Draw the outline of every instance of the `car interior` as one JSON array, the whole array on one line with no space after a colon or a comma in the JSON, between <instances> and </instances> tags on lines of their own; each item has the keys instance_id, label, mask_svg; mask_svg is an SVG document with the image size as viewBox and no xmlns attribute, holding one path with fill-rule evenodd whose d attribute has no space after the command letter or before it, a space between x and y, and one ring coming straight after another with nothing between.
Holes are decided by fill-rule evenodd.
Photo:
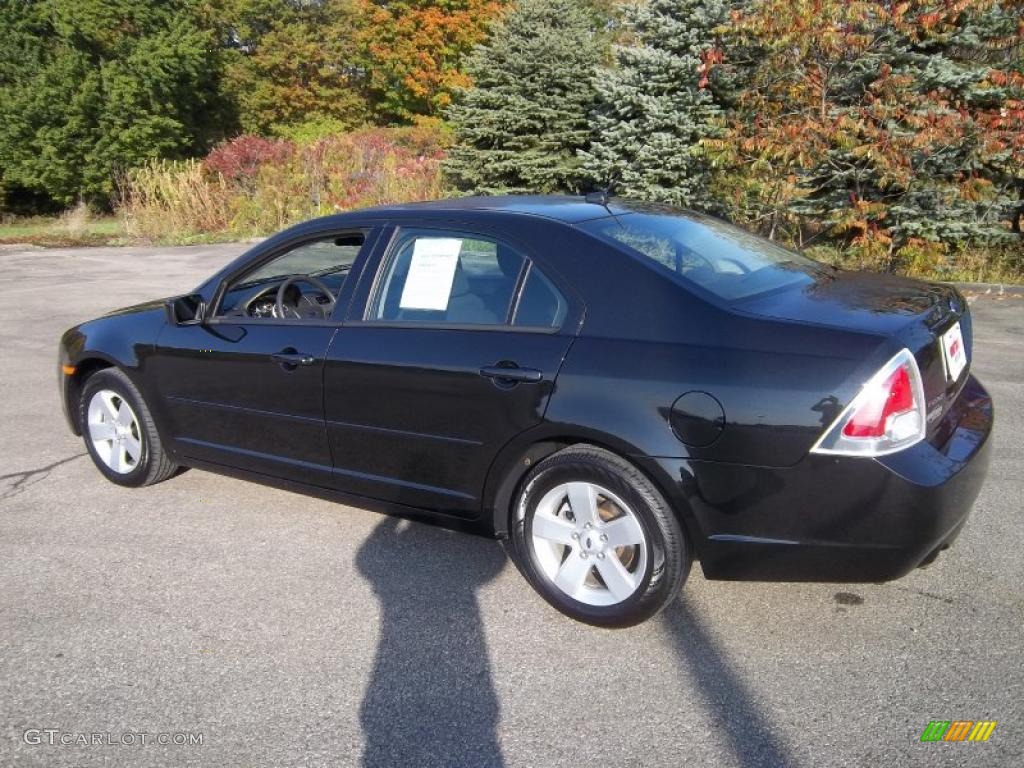
<instances>
[{"instance_id":1,"label":"car interior","mask_svg":"<svg viewBox=\"0 0 1024 768\"><path fill-rule=\"evenodd\" d=\"M559 327L569 308L561 293L531 262L506 245L492 240L422 234L409 236L396 250L385 268L386 275L376 297L369 319L386 322L480 326L509 324L517 286L522 285L512 324L517 326L547 328ZM257 267L229 286L214 317L225 318L322 320L328 318L364 242L364 236L358 233L305 243ZM456 242L459 250L444 309L424 309L401 306L418 240L443 239Z\"/></svg>"},{"instance_id":2,"label":"car interior","mask_svg":"<svg viewBox=\"0 0 1024 768\"><path fill-rule=\"evenodd\" d=\"M533 263L505 244L491 240L462 238L445 309L423 309L402 307L402 299L410 271L417 238L413 237L401 245L392 260L376 301L375 309L370 313L372 319L388 322L412 322L466 326L511 324L515 326L545 328L560 327L569 306L563 296ZM514 306L516 287L522 285L517 302Z\"/></svg>"},{"instance_id":3,"label":"car interior","mask_svg":"<svg viewBox=\"0 0 1024 768\"><path fill-rule=\"evenodd\" d=\"M303 244L260 266L231 285L225 293L217 316L224 318L324 319L330 316L335 302L364 242L364 235L357 233Z\"/></svg>"},{"instance_id":4,"label":"car interior","mask_svg":"<svg viewBox=\"0 0 1024 768\"><path fill-rule=\"evenodd\" d=\"M492 325L506 323L514 291L525 262L523 258L506 246L490 241L463 240L458 256L446 309L440 310L402 308L401 302L413 258L415 238L411 238L398 249L384 285L375 319L387 321L412 321L461 325Z\"/></svg>"}]
</instances>

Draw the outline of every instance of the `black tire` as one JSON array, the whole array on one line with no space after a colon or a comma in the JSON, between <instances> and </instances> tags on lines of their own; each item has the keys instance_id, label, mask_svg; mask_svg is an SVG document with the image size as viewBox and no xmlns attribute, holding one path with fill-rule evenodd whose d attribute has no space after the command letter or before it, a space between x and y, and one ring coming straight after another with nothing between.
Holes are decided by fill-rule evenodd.
<instances>
[{"instance_id":1,"label":"black tire","mask_svg":"<svg viewBox=\"0 0 1024 768\"><path fill-rule=\"evenodd\" d=\"M79 422L84 441L90 456L99 471L112 482L126 487L140 487L154 484L170 478L179 468L168 456L162 444L151 413L140 393L125 373L116 368L105 368L91 375L84 384L79 405ZM119 473L110 469L99 455L90 437L88 418L88 410L91 399L99 390L110 390L127 403L135 414L141 446L141 457L129 472Z\"/></svg>"},{"instance_id":2,"label":"black tire","mask_svg":"<svg viewBox=\"0 0 1024 768\"><path fill-rule=\"evenodd\" d=\"M511 547L517 566L543 598L561 612L581 622L604 627L624 627L638 624L655 615L675 599L688 575L692 559L689 543L679 522L661 494L644 474L626 460L606 450L591 445L579 444L564 449L542 461L524 478L514 511L511 529ZM631 508L644 533L646 544L646 567L635 591L626 599L610 605L592 605L574 598L558 587L544 571L532 546L532 525L537 505L547 492L564 483L574 481L588 482L606 489L617 496ZM574 553L563 550L566 559Z\"/></svg>"}]
</instances>

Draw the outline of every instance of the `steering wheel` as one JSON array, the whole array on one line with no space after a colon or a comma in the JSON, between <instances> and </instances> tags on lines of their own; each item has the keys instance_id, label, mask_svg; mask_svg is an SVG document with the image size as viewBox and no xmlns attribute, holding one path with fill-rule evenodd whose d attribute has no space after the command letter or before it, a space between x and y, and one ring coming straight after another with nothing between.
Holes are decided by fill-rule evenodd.
<instances>
[{"instance_id":1,"label":"steering wheel","mask_svg":"<svg viewBox=\"0 0 1024 768\"><path fill-rule=\"evenodd\" d=\"M289 312L297 319L302 317L296 308L284 303L285 294L290 286L299 282L306 282L314 287L329 300L327 305L321 305L324 318L329 317L337 300L325 283L319 279L310 275L297 274L285 278L281 283L277 291L275 305L277 317L286 318Z\"/></svg>"}]
</instances>

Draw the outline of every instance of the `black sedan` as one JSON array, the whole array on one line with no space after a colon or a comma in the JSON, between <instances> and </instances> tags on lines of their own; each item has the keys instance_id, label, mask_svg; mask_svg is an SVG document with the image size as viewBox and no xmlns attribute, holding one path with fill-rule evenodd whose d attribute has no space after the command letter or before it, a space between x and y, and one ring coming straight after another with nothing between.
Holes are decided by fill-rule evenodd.
<instances>
[{"instance_id":1,"label":"black sedan","mask_svg":"<svg viewBox=\"0 0 1024 768\"><path fill-rule=\"evenodd\" d=\"M507 539L518 567L546 600L572 618L617 627L645 620L673 599L696 558L709 579L878 581L897 578L935 558L960 532L984 477L993 412L990 396L970 372L972 333L969 307L953 287L830 268L714 219L678 210L595 198L509 197L465 199L371 209L322 218L291 228L254 247L186 296L135 306L77 326L63 335L58 352L62 399L72 430L81 435L101 474L127 487L170 479L180 467L200 467L334 497L400 514L422 514Z\"/></svg>"}]
</instances>

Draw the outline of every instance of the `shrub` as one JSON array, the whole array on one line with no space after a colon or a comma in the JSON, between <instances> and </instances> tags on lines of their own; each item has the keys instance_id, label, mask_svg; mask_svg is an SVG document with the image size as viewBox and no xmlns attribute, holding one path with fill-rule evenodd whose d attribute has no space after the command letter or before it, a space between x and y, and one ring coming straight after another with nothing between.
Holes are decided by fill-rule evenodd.
<instances>
[{"instance_id":1,"label":"shrub","mask_svg":"<svg viewBox=\"0 0 1024 768\"><path fill-rule=\"evenodd\" d=\"M242 135L218 145L203 161L203 167L213 173L218 173L231 182L248 182L254 178L264 163L283 163L294 153L295 147L290 141L279 139L270 139L258 136Z\"/></svg>"},{"instance_id":2,"label":"shrub","mask_svg":"<svg viewBox=\"0 0 1024 768\"><path fill-rule=\"evenodd\" d=\"M119 179L119 208L124 220L126 234L157 239L178 239L186 233L209 233L225 231L230 221L230 206L229 187L223 176L204 172L201 162L193 160L175 162L159 160L128 172Z\"/></svg>"},{"instance_id":3,"label":"shrub","mask_svg":"<svg viewBox=\"0 0 1024 768\"><path fill-rule=\"evenodd\" d=\"M439 167L448 143L445 134L436 125L405 128L373 128L328 137L302 144L250 136L239 137L216 148L205 160L176 163L155 162L125 174L121 182L120 206L130 234L163 240L189 239L197 235L254 236L268 234L301 220L359 207L436 198L444 194Z\"/></svg>"}]
</instances>

